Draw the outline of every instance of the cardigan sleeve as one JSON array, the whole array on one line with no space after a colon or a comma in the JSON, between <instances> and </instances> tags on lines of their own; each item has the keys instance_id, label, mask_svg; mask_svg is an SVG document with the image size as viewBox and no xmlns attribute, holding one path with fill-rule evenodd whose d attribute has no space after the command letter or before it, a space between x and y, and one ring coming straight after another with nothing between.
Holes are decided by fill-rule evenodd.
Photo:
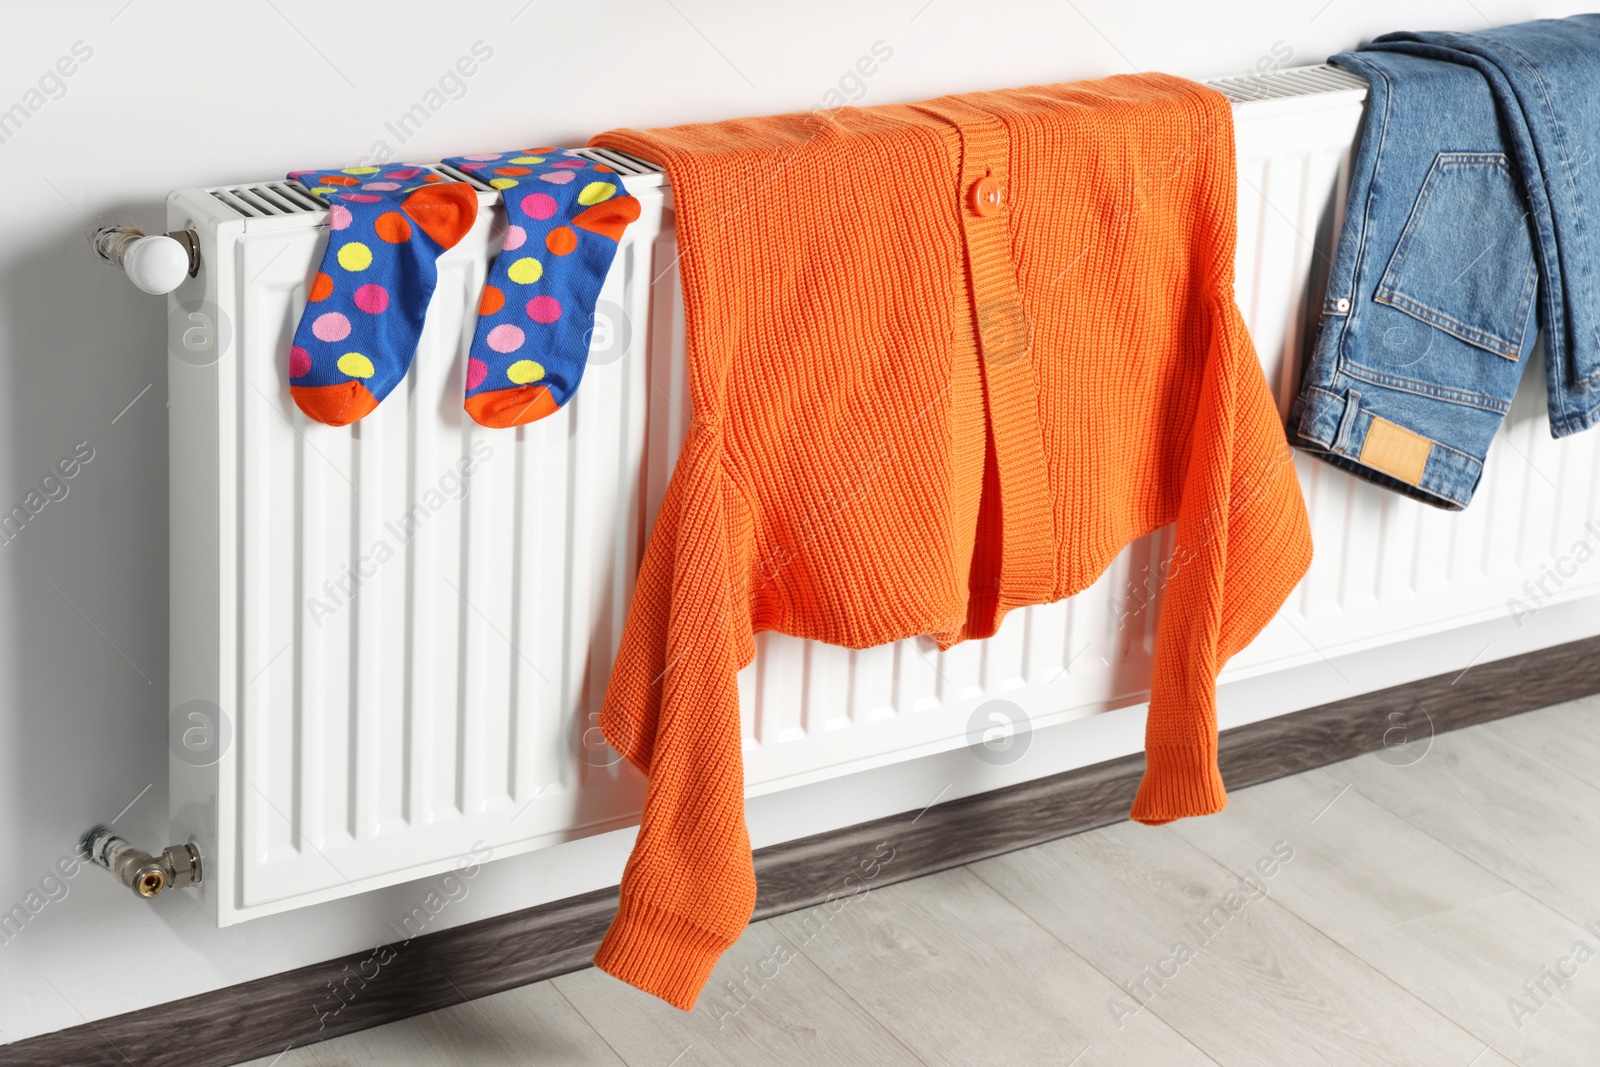
<instances>
[{"instance_id":1,"label":"cardigan sleeve","mask_svg":"<svg viewBox=\"0 0 1600 1067\"><path fill-rule=\"evenodd\" d=\"M736 674L754 655L747 583L750 535L748 511L721 461L720 433L698 423L692 427L648 544L599 722L607 741L649 778L638 839L624 871L617 914L593 961L601 970L685 1010L692 1009L719 956L736 941L750 920L757 891L745 818L740 711Z\"/></svg>"},{"instance_id":2,"label":"cardigan sleeve","mask_svg":"<svg viewBox=\"0 0 1600 1067\"><path fill-rule=\"evenodd\" d=\"M1305 506L1277 410L1231 291L1219 291L1211 303L1211 348L1192 433L1173 550L1161 576L1166 590L1158 626L1146 736L1146 770L1130 815L1136 821L1154 825L1220 811L1227 799L1217 762L1216 676L1224 664L1271 620L1310 565L1311 543Z\"/></svg>"}]
</instances>

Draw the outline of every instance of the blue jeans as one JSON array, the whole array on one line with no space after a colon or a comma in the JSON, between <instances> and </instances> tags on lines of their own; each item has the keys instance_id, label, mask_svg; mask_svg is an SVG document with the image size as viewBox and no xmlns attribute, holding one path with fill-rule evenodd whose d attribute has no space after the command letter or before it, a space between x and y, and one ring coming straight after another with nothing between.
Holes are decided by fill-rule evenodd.
<instances>
[{"instance_id":1,"label":"blue jeans","mask_svg":"<svg viewBox=\"0 0 1600 1067\"><path fill-rule=\"evenodd\" d=\"M1600 422L1600 156L1600 15L1468 33L1393 34L1330 60L1370 82L1366 120L1354 163L1347 209L1325 297L1321 329L1289 424L1295 443L1358 475L1442 508L1459 510L1472 499L1490 442L1505 416L1536 337L1535 312L1545 335L1551 432L1558 438Z\"/></svg>"}]
</instances>

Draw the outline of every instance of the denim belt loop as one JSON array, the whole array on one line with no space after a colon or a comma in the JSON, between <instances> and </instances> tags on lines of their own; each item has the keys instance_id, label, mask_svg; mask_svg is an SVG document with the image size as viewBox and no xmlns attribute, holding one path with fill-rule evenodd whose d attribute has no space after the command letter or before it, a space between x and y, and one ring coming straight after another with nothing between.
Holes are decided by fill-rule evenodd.
<instances>
[{"instance_id":1,"label":"denim belt loop","mask_svg":"<svg viewBox=\"0 0 1600 1067\"><path fill-rule=\"evenodd\" d=\"M1348 452L1348 446L1361 405L1361 393L1351 389L1347 394L1346 405L1338 426L1334 440L1331 446L1335 452Z\"/></svg>"}]
</instances>

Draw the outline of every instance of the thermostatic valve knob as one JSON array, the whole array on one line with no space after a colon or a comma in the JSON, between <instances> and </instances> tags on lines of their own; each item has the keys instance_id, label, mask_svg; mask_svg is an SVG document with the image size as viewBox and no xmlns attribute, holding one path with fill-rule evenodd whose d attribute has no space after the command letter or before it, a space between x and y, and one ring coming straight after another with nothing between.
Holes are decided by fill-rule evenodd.
<instances>
[{"instance_id":1,"label":"thermostatic valve knob","mask_svg":"<svg viewBox=\"0 0 1600 1067\"><path fill-rule=\"evenodd\" d=\"M121 267L138 288L149 294L166 294L177 288L185 278L197 273L199 262L199 245L197 235L187 229L164 235L145 235L136 226L121 225L100 228L92 237L93 247L102 258Z\"/></svg>"}]
</instances>

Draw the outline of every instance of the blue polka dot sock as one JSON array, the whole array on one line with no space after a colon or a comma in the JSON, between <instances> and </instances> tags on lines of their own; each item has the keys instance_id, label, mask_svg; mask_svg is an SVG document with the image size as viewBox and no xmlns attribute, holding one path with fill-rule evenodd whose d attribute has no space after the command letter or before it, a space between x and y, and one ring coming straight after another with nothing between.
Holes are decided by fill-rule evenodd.
<instances>
[{"instance_id":1,"label":"blue polka dot sock","mask_svg":"<svg viewBox=\"0 0 1600 1067\"><path fill-rule=\"evenodd\" d=\"M313 420L344 427L370 413L404 377L411 364L437 278L436 258L466 235L477 215L477 194L469 184L449 180L425 168L401 164L391 168L363 167L294 171L287 175L330 204L329 241L288 356L291 394L299 408Z\"/></svg>"},{"instance_id":2,"label":"blue polka dot sock","mask_svg":"<svg viewBox=\"0 0 1600 1067\"><path fill-rule=\"evenodd\" d=\"M608 166L587 160L568 149L541 148L453 157L443 162L480 178L501 191L508 222L505 241L484 290L468 364L465 409L478 423L495 428L522 425L556 412L577 390L588 358L595 303L626 226L640 216L639 201L623 192L620 177Z\"/></svg>"}]
</instances>

